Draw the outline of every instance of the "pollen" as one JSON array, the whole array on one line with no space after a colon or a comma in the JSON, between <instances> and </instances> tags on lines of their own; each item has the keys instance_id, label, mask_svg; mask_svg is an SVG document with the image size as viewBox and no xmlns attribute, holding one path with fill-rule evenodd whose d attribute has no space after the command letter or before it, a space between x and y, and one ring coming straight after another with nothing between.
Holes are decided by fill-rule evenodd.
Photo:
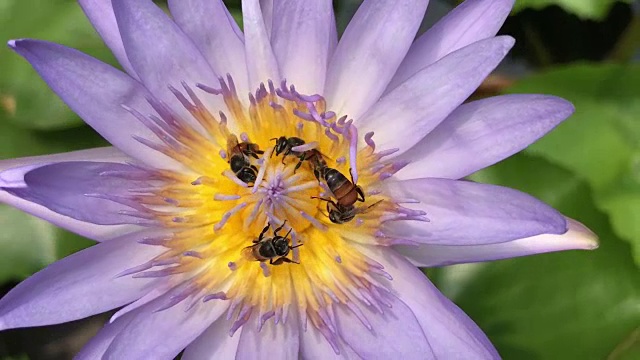
<instances>
[{"instance_id":1,"label":"pollen","mask_svg":"<svg viewBox=\"0 0 640 360\"><path fill-rule=\"evenodd\" d=\"M360 137L353 122L330 111L321 95L305 95L283 82L277 87L271 82L261 86L244 102L238 97L232 80L229 76L216 87L198 83L195 90L183 82L181 90L170 88L186 112L181 113L157 100L148 100L157 114L142 114L133 109L126 109L151 129L160 141L138 138L141 143L183 164L184 171L139 168L151 179L153 187L129 190L133 195L125 201L136 204L136 217L163 230L159 234L142 239L143 244L166 247L164 254L121 275L139 277L164 277L178 290L168 308L188 299L190 306L199 301L229 301L228 319L232 321L231 334L251 320L260 328L268 321L285 322L291 311L296 311L298 317L318 328L338 353L336 329L331 310L333 303L345 304L367 325L357 306L372 306L382 312L387 303L384 281L391 278L379 264L359 250L360 245L388 246L394 244L379 231L380 223L400 219L426 220L425 214L402 208L397 201L385 196L378 185L406 164L384 160L394 149L377 152L372 133ZM222 97L229 113L212 114L195 91L204 96Z\"/></svg>"}]
</instances>

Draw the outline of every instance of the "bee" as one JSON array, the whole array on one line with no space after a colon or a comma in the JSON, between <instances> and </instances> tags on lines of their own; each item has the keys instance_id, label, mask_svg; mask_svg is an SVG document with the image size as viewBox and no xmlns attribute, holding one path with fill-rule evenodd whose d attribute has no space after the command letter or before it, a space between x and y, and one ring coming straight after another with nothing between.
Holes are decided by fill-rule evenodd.
<instances>
[{"instance_id":1,"label":"bee","mask_svg":"<svg viewBox=\"0 0 640 360\"><path fill-rule=\"evenodd\" d=\"M284 160L288 155L292 155L298 158L299 161L294 169L294 173L299 169L304 161L308 161L314 170L314 174L319 181L320 179L320 174L316 173L315 169L320 169L327 166L324 156L318 149L310 149L302 152L294 151L293 148L299 146L306 144L303 139L295 137L290 137L280 136L282 137L270 139L272 140L276 140L276 144L273 151L278 155L284 153L282 161L284 165Z\"/></svg>"},{"instance_id":2,"label":"bee","mask_svg":"<svg viewBox=\"0 0 640 360\"><path fill-rule=\"evenodd\" d=\"M304 154L302 153L291 150L295 147L306 144L303 139L296 137L290 137L288 138L284 136L280 136L279 138L274 138L270 139L276 141L274 148L274 152L278 155L284 153L282 160L283 165L284 164L284 160L288 155L292 155L299 158Z\"/></svg>"},{"instance_id":3,"label":"bee","mask_svg":"<svg viewBox=\"0 0 640 360\"><path fill-rule=\"evenodd\" d=\"M292 230L291 228L284 236L279 236L278 233L286 224L286 219L281 226L274 230L274 238L263 238L270 227L269 223L264 227L258 238L253 240L253 245L247 247L242 250L242 253L245 258L256 261L264 262L269 260L269 264L276 265L284 263L299 263L286 257L292 249L302 246L304 244L299 244L295 246L291 246L289 243L288 237Z\"/></svg>"},{"instance_id":4,"label":"bee","mask_svg":"<svg viewBox=\"0 0 640 360\"><path fill-rule=\"evenodd\" d=\"M356 201L365 202L365 196L362 188L354 183L352 173L350 168L351 182L341 173L338 170L316 163L314 169L315 176L324 180L329 189L337 200L328 199L319 197L313 197L327 202L327 210L330 221L337 224L342 224L351 221L358 213L364 213L381 202L381 200L366 208L358 208L354 205Z\"/></svg>"},{"instance_id":5,"label":"bee","mask_svg":"<svg viewBox=\"0 0 640 360\"><path fill-rule=\"evenodd\" d=\"M259 150L259 146L254 143L245 142L239 143L237 137L234 135L229 135L227 142L228 161L232 170L240 180L248 184L254 183L257 177L258 169L250 163L249 156L251 156L258 159L258 154L263 154L264 151Z\"/></svg>"}]
</instances>

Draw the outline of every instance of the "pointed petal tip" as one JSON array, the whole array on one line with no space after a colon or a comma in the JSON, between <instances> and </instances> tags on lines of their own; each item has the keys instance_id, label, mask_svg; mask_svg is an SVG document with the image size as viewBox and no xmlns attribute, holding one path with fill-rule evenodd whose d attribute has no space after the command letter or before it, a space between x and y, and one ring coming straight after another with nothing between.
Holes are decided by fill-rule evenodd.
<instances>
[{"instance_id":1,"label":"pointed petal tip","mask_svg":"<svg viewBox=\"0 0 640 360\"><path fill-rule=\"evenodd\" d=\"M599 240L598 236L583 224L571 218L567 218L568 230L567 235L569 235L568 240L575 244L575 249L580 250L596 250L599 246Z\"/></svg>"},{"instance_id":2,"label":"pointed petal tip","mask_svg":"<svg viewBox=\"0 0 640 360\"><path fill-rule=\"evenodd\" d=\"M37 43L47 43L47 41L27 38L20 38L16 39L11 39L7 41L7 46L12 50L22 55L23 55L23 51L24 51L28 50L27 46L30 44Z\"/></svg>"},{"instance_id":3,"label":"pointed petal tip","mask_svg":"<svg viewBox=\"0 0 640 360\"><path fill-rule=\"evenodd\" d=\"M7 46L12 50L22 55L22 51L24 50L24 45L29 42L33 41L32 39L24 38L20 38L18 39L11 39L7 41Z\"/></svg>"},{"instance_id":4,"label":"pointed petal tip","mask_svg":"<svg viewBox=\"0 0 640 360\"><path fill-rule=\"evenodd\" d=\"M508 53L515 44L515 40L516 39L511 36L507 35L502 35L495 38L500 39L503 46L504 52L505 54Z\"/></svg>"},{"instance_id":5,"label":"pointed petal tip","mask_svg":"<svg viewBox=\"0 0 640 360\"><path fill-rule=\"evenodd\" d=\"M557 103L558 112L563 114L564 117L567 118L572 115L575 111L576 110L574 104L567 100L563 98L554 96L549 96L554 99Z\"/></svg>"}]
</instances>

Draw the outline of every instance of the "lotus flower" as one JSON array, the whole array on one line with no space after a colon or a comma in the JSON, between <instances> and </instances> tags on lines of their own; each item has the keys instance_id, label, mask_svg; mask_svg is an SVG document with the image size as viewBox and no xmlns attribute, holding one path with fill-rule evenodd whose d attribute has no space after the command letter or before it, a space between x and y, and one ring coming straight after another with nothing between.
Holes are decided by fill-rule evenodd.
<instances>
[{"instance_id":1,"label":"lotus flower","mask_svg":"<svg viewBox=\"0 0 640 360\"><path fill-rule=\"evenodd\" d=\"M26 59L57 94L114 147L0 161L0 200L99 243L53 264L18 285L0 301L0 330L67 322L120 308L78 355L78 359L171 359L185 349L182 359L328 359L333 358L480 359L499 358L498 353L475 323L435 288L418 268L499 259L562 250L595 248L596 238L589 230L533 197L511 189L462 180L465 176L508 157L544 135L574 111L570 102L546 95L507 95L464 103L515 43L510 36L495 36L511 8L513 0L467 0L414 41L428 0L365 0L338 41L331 0L242 1L244 32L240 31L221 0L169 0L170 17L150 0L80 0L80 5L121 64L124 72L65 46L37 40L12 40L8 46Z\"/></svg>"}]
</instances>

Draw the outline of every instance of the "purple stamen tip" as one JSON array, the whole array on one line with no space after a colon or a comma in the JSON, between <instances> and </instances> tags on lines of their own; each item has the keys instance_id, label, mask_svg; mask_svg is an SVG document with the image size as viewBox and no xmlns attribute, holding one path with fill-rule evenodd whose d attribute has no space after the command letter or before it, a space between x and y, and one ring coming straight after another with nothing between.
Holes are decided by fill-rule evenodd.
<instances>
[{"instance_id":1,"label":"purple stamen tip","mask_svg":"<svg viewBox=\"0 0 640 360\"><path fill-rule=\"evenodd\" d=\"M227 123L227 117L224 112L220 111L219 113L220 119L220 124L222 125L226 125Z\"/></svg>"},{"instance_id":2,"label":"purple stamen tip","mask_svg":"<svg viewBox=\"0 0 640 360\"><path fill-rule=\"evenodd\" d=\"M264 278L265 277L269 277L270 275L270 271L266 263L262 262L261 261L260 266L262 270Z\"/></svg>"},{"instance_id":3,"label":"purple stamen tip","mask_svg":"<svg viewBox=\"0 0 640 360\"><path fill-rule=\"evenodd\" d=\"M222 90L220 89L216 89L212 87L199 83L198 84L197 82L196 87L206 92L214 95L218 95L222 94Z\"/></svg>"},{"instance_id":4,"label":"purple stamen tip","mask_svg":"<svg viewBox=\"0 0 640 360\"><path fill-rule=\"evenodd\" d=\"M237 269L237 264L234 262L229 262L228 264L228 268L232 271L236 271Z\"/></svg>"},{"instance_id":5,"label":"purple stamen tip","mask_svg":"<svg viewBox=\"0 0 640 360\"><path fill-rule=\"evenodd\" d=\"M371 147L374 151L375 149L375 143L372 138L374 134L374 132L369 132L367 133L366 133L364 138L367 145Z\"/></svg>"},{"instance_id":6,"label":"purple stamen tip","mask_svg":"<svg viewBox=\"0 0 640 360\"><path fill-rule=\"evenodd\" d=\"M199 259L203 259L204 257L201 253L196 251L191 250L189 251L185 251L183 254L183 256L190 257L198 258Z\"/></svg>"},{"instance_id":7,"label":"purple stamen tip","mask_svg":"<svg viewBox=\"0 0 640 360\"><path fill-rule=\"evenodd\" d=\"M216 293L208 295L207 295L203 298L203 302L207 302L213 300L227 300L226 294L223 292L221 291Z\"/></svg>"},{"instance_id":8,"label":"purple stamen tip","mask_svg":"<svg viewBox=\"0 0 640 360\"><path fill-rule=\"evenodd\" d=\"M275 311L272 310L264 314L260 317L260 321L258 325L258 331L260 332L266 322L267 321L271 318L275 316Z\"/></svg>"},{"instance_id":9,"label":"purple stamen tip","mask_svg":"<svg viewBox=\"0 0 640 360\"><path fill-rule=\"evenodd\" d=\"M172 198L165 198L163 199L166 203L177 206L179 205L179 202L176 200Z\"/></svg>"}]
</instances>

